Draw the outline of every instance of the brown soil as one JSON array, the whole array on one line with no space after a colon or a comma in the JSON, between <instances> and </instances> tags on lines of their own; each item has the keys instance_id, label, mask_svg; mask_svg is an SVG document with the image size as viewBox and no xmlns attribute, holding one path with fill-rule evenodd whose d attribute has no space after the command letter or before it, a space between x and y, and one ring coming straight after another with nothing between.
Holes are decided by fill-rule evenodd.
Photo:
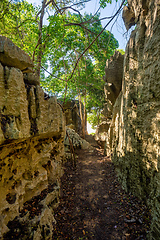
<instances>
[{"instance_id":1,"label":"brown soil","mask_svg":"<svg viewBox=\"0 0 160 240\"><path fill-rule=\"evenodd\" d=\"M84 239L93 240L110 240L114 239L119 240L132 240L147 239L146 236L149 229L150 221L150 212L143 203L140 202L137 198L130 194L126 194L122 189L116 176L113 164L109 158L103 155L103 150L97 147L96 143L94 141L92 136L88 136L87 140L94 146L94 150L78 150L76 153L78 157L77 161L76 168L72 168L72 163L67 163L64 175L62 179L62 190L59 208L55 210L57 223L54 227L54 235L53 239L61 240L68 239L72 240L73 239L80 240Z\"/></svg>"}]
</instances>

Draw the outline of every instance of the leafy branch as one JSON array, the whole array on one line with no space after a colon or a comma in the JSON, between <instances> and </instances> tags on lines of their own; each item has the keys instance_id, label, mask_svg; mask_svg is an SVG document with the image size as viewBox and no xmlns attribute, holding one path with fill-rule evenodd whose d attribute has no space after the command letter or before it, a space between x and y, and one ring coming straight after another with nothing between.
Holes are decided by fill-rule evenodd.
<instances>
[{"instance_id":1,"label":"leafy branch","mask_svg":"<svg viewBox=\"0 0 160 240\"><path fill-rule=\"evenodd\" d=\"M71 74L71 75L67 81L68 81L72 78L77 66L79 62L82 57L93 44L104 31L106 28L113 20L118 14L122 9L123 5L125 2L125 0L123 0L119 8L115 14L114 14L110 20L104 27L101 31L96 37L89 45L82 53L79 57L77 61Z\"/></svg>"}]
</instances>

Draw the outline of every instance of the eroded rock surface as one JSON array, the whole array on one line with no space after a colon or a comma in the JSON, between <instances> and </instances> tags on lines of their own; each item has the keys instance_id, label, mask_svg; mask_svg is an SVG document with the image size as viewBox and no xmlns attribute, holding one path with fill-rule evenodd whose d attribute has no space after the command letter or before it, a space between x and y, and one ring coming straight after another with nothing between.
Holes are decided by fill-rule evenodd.
<instances>
[{"instance_id":1,"label":"eroded rock surface","mask_svg":"<svg viewBox=\"0 0 160 240\"><path fill-rule=\"evenodd\" d=\"M83 117L84 115L84 107L82 101L80 104L79 100L67 100L63 107L64 109L66 120L66 126L73 129L81 136L83 135L83 124L80 116L82 112ZM84 124L85 130L86 132L87 126L87 117ZM84 116L87 116L87 112L86 115Z\"/></svg>"},{"instance_id":2,"label":"eroded rock surface","mask_svg":"<svg viewBox=\"0 0 160 240\"><path fill-rule=\"evenodd\" d=\"M125 24L126 29L128 30L133 26L135 25L135 16L134 12L130 7L126 6L123 8L123 12L122 17Z\"/></svg>"},{"instance_id":3,"label":"eroded rock surface","mask_svg":"<svg viewBox=\"0 0 160 240\"><path fill-rule=\"evenodd\" d=\"M105 82L104 90L107 104L106 104L104 112L104 115L109 118L112 114L113 106L121 90L122 86L123 69L124 55L117 51L115 51L115 53L106 63L104 80Z\"/></svg>"},{"instance_id":4,"label":"eroded rock surface","mask_svg":"<svg viewBox=\"0 0 160 240\"><path fill-rule=\"evenodd\" d=\"M105 83L104 87L105 97L106 102L104 106L103 113L104 117L103 121L98 127L96 130L95 136L95 140L104 148L105 142L106 136L107 138L108 133L107 133L111 122L112 116L113 107L118 96L122 88L123 69L124 55L117 51L115 51L114 55L106 62L105 73L104 79Z\"/></svg>"},{"instance_id":5,"label":"eroded rock surface","mask_svg":"<svg viewBox=\"0 0 160 240\"><path fill-rule=\"evenodd\" d=\"M72 152L71 147L73 147L74 151L76 149L91 149L93 148L89 142L88 142L84 139L79 136L75 131L75 130L72 129L68 127L66 127L66 133L64 142L65 150L65 158L67 159L71 159L72 157ZM72 146L71 145L72 143Z\"/></svg>"},{"instance_id":6,"label":"eroded rock surface","mask_svg":"<svg viewBox=\"0 0 160 240\"><path fill-rule=\"evenodd\" d=\"M32 74L24 75L24 70L33 65L28 55L15 46L8 38L0 37L0 97L0 182L0 238L5 239L52 239L52 228L55 221L54 216L54 208L58 205L60 190L60 178L63 173L63 169L62 165L64 154L64 146L63 142L65 135L65 119L62 111L55 98L44 98L45 94L39 85L37 78Z\"/></svg>"},{"instance_id":7,"label":"eroded rock surface","mask_svg":"<svg viewBox=\"0 0 160 240\"><path fill-rule=\"evenodd\" d=\"M105 146L106 139L110 124L110 120L106 121L101 122L101 124L97 127L94 138L95 138L95 139L99 145L101 145L102 148L106 147Z\"/></svg>"},{"instance_id":8,"label":"eroded rock surface","mask_svg":"<svg viewBox=\"0 0 160 240\"><path fill-rule=\"evenodd\" d=\"M5 66L14 67L19 69L23 71L24 72L32 72L33 64L33 63L29 56L12 42L11 40L4 36L1 36L0 34L0 62Z\"/></svg>"},{"instance_id":9,"label":"eroded rock surface","mask_svg":"<svg viewBox=\"0 0 160 240\"><path fill-rule=\"evenodd\" d=\"M160 77L160 1L153 0L149 1L137 0L128 1L128 6L132 11L135 17L136 28L132 33L126 49L124 64L124 76L122 84L122 93L116 100L112 114L112 122L108 133L107 144L112 153L112 157L120 180L124 189L132 192L147 203L152 208L152 224L149 239L158 240L160 235L160 161Z\"/></svg>"}]
</instances>

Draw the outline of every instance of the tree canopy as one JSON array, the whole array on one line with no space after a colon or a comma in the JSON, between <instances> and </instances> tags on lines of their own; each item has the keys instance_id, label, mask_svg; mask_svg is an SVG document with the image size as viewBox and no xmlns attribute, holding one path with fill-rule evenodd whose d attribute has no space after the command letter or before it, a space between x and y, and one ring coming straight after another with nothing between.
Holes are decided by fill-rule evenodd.
<instances>
[{"instance_id":1,"label":"tree canopy","mask_svg":"<svg viewBox=\"0 0 160 240\"><path fill-rule=\"evenodd\" d=\"M15 44L28 53L35 63L35 70L41 78L41 85L48 93L64 99L72 99L79 98L84 104L88 112L96 112L99 116L104 102L103 79L105 63L118 47L118 43L112 34L103 27L100 20L100 16L98 12L94 15L86 13L82 15L80 11L89 0L75 1L77 0L61 0L60 2L53 0L43 0L41 5L36 7L24 0L3 0L0 13L0 34L9 37ZM112 3L112 0L100 0L100 7L105 8L107 3Z\"/></svg>"}]
</instances>

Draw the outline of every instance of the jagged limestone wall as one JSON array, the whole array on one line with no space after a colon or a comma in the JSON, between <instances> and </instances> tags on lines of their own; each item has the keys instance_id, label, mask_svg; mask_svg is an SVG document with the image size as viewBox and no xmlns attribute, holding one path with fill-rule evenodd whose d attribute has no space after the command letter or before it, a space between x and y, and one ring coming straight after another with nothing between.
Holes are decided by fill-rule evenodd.
<instances>
[{"instance_id":1,"label":"jagged limestone wall","mask_svg":"<svg viewBox=\"0 0 160 240\"><path fill-rule=\"evenodd\" d=\"M83 136L83 129L80 111L80 108L83 116L84 116L84 106L82 102L80 104L79 100L67 100L63 106L63 103L62 103L65 115L66 121L66 126L68 126L70 128L75 130L79 135ZM85 113L86 115L84 127L85 127L85 132L87 129L87 113Z\"/></svg>"},{"instance_id":2,"label":"jagged limestone wall","mask_svg":"<svg viewBox=\"0 0 160 240\"><path fill-rule=\"evenodd\" d=\"M0 238L5 239L52 239L52 228L55 221L54 216L54 209L57 205L59 200L60 186L60 178L63 173L62 165L64 152L65 120L61 108L53 97L45 99L43 90L40 87L38 78L32 72L33 64L28 55L18 48L7 38L0 36L0 130Z\"/></svg>"},{"instance_id":3,"label":"jagged limestone wall","mask_svg":"<svg viewBox=\"0 0 160 240\"><path fill-rule=\"evenodd\" d=\"M105 73L104 78L103 78L105 82L104 89L106 104L105 102L104 108L102 112L103 116L103 120L97 128L96 131L95 135L95 139L104 149L105 144L105 140L108 135L108 133L109 127L111 123L113 107L118 96L121 90L122 86L123 69L124 55L117 51L115 51L114 55L109 59L106 62Z\"/></svg>"},{"instance_id":4,"label":"jagged limestone wall","mask_svg":"<svg viewBox=\"0 0 160 240\"><path fill-rule=\"evenodd\" d=\"M122 93L116 101L113 112L112 123L110 129L110 134L107 140L110 144L110 148L112 152L112 158L116 167L117 172L122 185L126 191L131 191L139 197L145 200L152 210L152 224L149 239L159 240L160 236L160 0L128 0L128 7L125 7L123 15L125 23L128 28L135 23L137 28L132 33L126 49L124 64L124 76L122 84ZM127 19L124 18L128 15ZM131 17L129 19L129 13Z\"/></svg>"}]
</instances>

